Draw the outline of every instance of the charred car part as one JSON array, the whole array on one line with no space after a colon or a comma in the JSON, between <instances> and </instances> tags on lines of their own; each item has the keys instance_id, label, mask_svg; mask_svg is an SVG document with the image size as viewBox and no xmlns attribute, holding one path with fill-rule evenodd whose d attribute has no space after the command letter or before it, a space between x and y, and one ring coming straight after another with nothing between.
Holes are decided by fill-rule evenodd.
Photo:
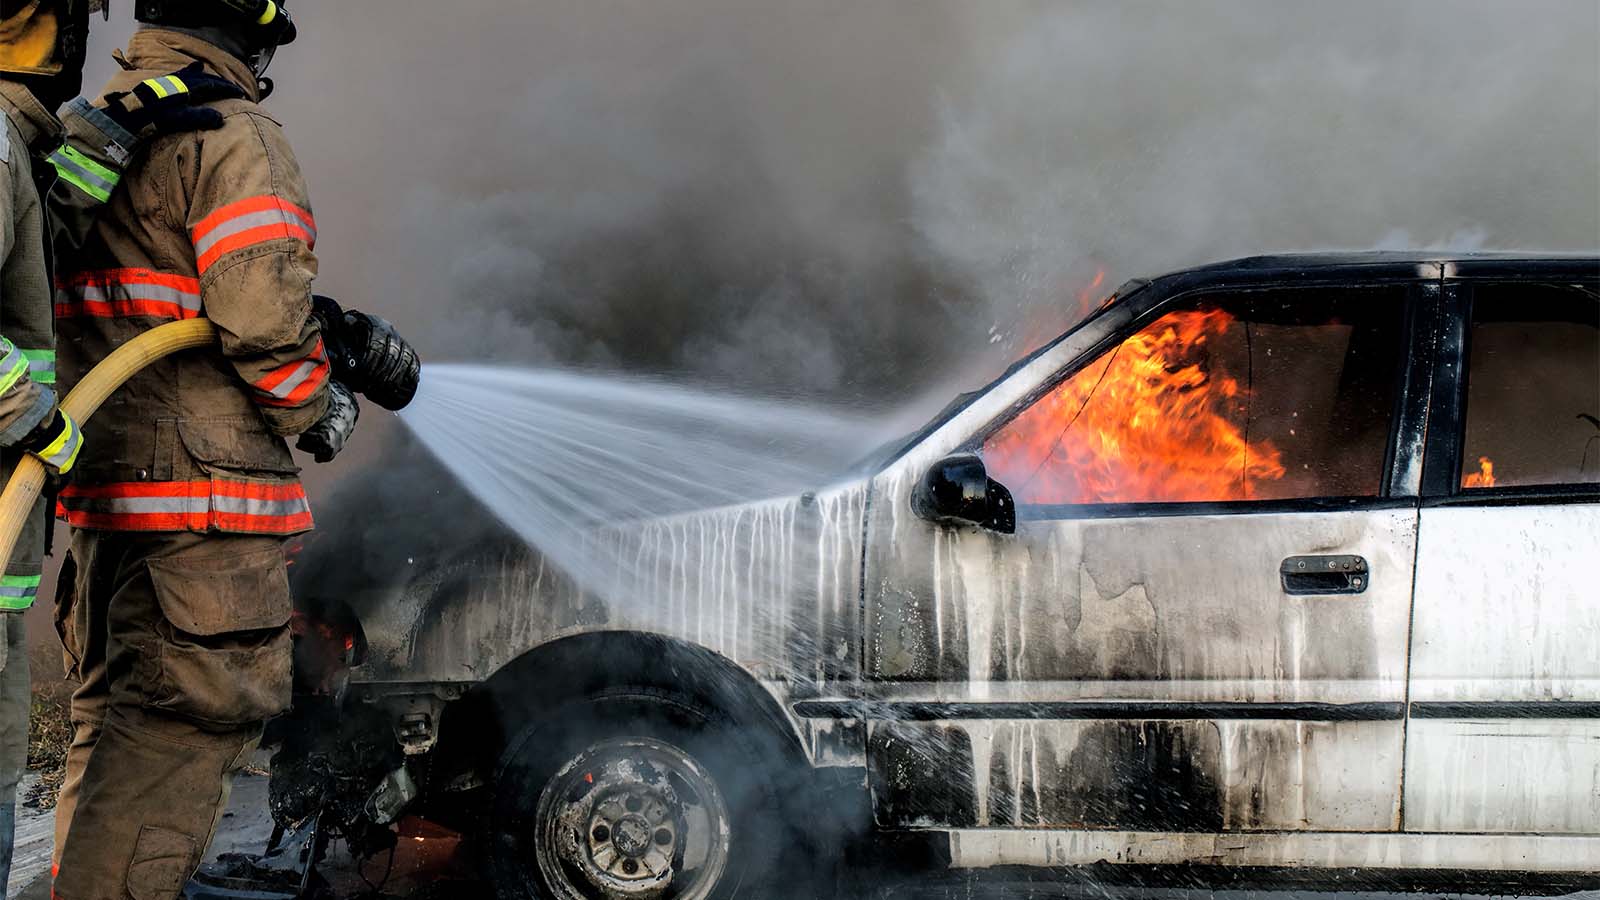
<instances>
[{"instance_id":1,"label":"charred car part","mask_svg":"<svg viewBox=\"0 0 1600 900\"><path fill-rule=\"evenodd\" d=\"M1015 533L1016 522L1014 501L1008 489L989 477L981 457L974 453L959 453L944 458L930 467L921 484L911 497L912 510L929 521L970 525L1006 534Z\"/></svg>"}]
</instances>

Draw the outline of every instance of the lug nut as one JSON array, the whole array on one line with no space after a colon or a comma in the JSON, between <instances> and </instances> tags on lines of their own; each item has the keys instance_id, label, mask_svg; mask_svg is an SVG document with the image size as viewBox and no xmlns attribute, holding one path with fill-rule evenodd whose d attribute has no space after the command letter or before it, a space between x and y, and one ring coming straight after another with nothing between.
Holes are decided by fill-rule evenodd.
<instances>
[{"instance_id":1,"label":"lug nut","mask_svg":"<svg viewBox=\"0 0 1600 900\"><path fill-rule=\"evenodd\" d=\"M670 844L673 839L672 832L666 828L658 828L654 835L655 842L659 845L665 846Z\"/></svg>"},{"instance_id":2,"label":"lug nut","mask_svg":"<svg viewBox=\"0 0 1600 900\"><path fill-rule=\"evenodd\" d=\"M605 824L601 824L594 827L592 834L595 841L603 843L609 840L610 836L609 828Z\"/></svg>"},{"instance_id":3,"label":"lug nut","mask_svg":"<svg viewBox=\"0 0 1600 900\"><path fill-rule=\"evenodd\" d=\"M622 866L623 872L628 875L635 875L638 869L638 863L634 860L630 858L623 861Z\"/></svg>"}]
</instances>

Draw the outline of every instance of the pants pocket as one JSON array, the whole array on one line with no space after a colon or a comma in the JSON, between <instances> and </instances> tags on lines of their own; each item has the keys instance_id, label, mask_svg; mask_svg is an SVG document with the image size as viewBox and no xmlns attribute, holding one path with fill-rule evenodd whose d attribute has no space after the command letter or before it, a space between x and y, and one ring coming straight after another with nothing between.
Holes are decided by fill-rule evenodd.
<instances>
[{"instance_id":1,"label":"pants pocket","mask_svg":"<svg viewBox=\"0 0 1600 900\"><path fill-rule=\"evenodd\" d=\"M260 550L212 557L177 556L149 559L146 564L164 620L157 643L159 675L147 689L147 706L202 723L230 728L261 722L285 710L290 702L292 649L288 624L293 608L282 549L271 547Z\"/></svg>"},{"instance_id":2,"label":"pants pocket","mask_svg":"<svg viewBox=\"0 0 1600 900\"><path fill-rule=\"evenodd\" d=\"M126 876L126 887L133 900L170 900L181 892L193 868L198 865L198 845L194 838L178 831L147 825L141 826Z\"/></svg>"}]
</instances>

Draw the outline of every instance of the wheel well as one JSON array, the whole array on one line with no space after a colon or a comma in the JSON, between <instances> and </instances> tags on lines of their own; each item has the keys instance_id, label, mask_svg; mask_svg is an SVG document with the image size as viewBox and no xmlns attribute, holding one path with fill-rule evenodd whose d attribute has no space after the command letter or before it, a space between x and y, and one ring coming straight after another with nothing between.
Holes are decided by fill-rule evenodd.
<instances>
[{"instance_id":1,"label":"wheel well","mask_svg":"<svg viewBox=\"0 0 1600 900\"><path fill-rule=\"evenodd\" d=\"M664 636L640 632L610 631L588 633L559 639L527 651L468 694L445 709L440 721L439 744L434 753L433 771L444 776L435 783L447 783L459 774L476 769L486 774L510 738L539 712L614 686L644 686L684 693L728 717L735 725L765 729L778 739L797 765L809 765L798 731L775 697L764 688L750 672L728 658L706 648Z\"/></svg>"}]
</instances>

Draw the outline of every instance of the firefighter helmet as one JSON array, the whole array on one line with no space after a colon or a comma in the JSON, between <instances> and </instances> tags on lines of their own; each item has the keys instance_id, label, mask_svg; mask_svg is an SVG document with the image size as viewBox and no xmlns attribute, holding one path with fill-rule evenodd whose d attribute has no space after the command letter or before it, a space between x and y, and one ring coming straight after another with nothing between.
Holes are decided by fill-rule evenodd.
<instances>
[{"instance_id":1,"label":"firefighter helmet","mask_svg":"<svg viewBox=\"0 0 1600 900\"><path fill-rule=\"evenodd\" d=\"M271 50L293 41L297 35L296 26L280 0L136 0L135 17L138 21L152 25L185 28L225 28L241 35L252 48Z\"/></svg>"},{"instance_id":2,"label":"firefighter helmet","mask_svg":"<svg viewBox=\"0 0 1600 900\"><path fill-rule=\"evenodd\" d=\"M90 6L100 7L100 0L0 0L0 72L24 76L73 77L80 72L85 58Z\"/></svg>"}]
</instances>

